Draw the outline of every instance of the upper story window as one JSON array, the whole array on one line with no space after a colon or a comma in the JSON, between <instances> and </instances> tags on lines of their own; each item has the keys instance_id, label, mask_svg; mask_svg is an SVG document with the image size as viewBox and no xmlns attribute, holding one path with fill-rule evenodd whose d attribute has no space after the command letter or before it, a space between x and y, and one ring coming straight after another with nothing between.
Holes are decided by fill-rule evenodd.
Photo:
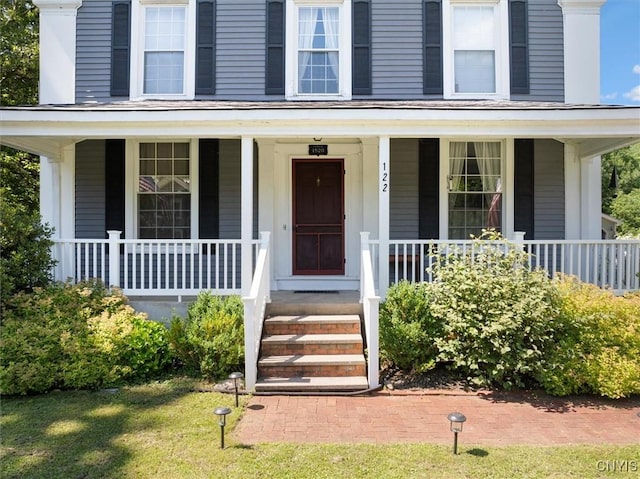
<instances>
[{"instance_id":1,"label":"upper story window","mask_svg":"<svg viewBox=\"0 0 640 479\"><path fill-rule=\"evenodd\" d=\"M327 0L323 1L295 0L287 0L287 20L286 25L295 27L287 29L286 94L288 98L305 99L349 99L351 95L351 0Z\"/></svg>"},{"instance_id":2,"label":"upper story window","mask_svg":"<svg viewBox=\"0 0 640 479\"><path fill-rule=\"evenodd\" d=\"M148 98L176 99L194 98L195 56L195 0L162 1L158 0L132 0L132 25L137 25L132 37L131 72L131 98Z\"/></svg>"},{"instance_id":3,"label":"upper story window","mask_svg":"<svg viewBox=\"0 0 640 479\"><path fill-rule=\"evenodd\" d=\"M478 98L505 99L509 97L509 52L508 5L505 0L444 0L443 8L444 78L444 98Z\"/></svg>"}]
</instances>

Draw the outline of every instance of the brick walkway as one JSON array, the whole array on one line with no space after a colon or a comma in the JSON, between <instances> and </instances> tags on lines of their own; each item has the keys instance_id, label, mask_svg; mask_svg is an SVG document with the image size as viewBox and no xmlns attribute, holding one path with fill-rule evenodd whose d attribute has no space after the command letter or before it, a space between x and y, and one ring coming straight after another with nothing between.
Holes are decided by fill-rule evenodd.
<instances>
[{"instance_id":1,"label":"brick walkway","mask_svg":"<svg viewBox=\"0 0 640 479\"><path fill-rule=\"evenodd\" d=\"M522 393L511 393L432 391L424 392L382 391L369 396L352 397L336 396L255 396L250 400L243 417L233 433L237 441L244 444L273 442L322 443L421 443L452 444L452 435L446 415L457 410L466 415L467 421L459 438L461 445L506 445L517 444L540 445L581 444L640 444L640 402L637 398L617 401L592 398L561 399Z\"/></svg>"}]
</instances>

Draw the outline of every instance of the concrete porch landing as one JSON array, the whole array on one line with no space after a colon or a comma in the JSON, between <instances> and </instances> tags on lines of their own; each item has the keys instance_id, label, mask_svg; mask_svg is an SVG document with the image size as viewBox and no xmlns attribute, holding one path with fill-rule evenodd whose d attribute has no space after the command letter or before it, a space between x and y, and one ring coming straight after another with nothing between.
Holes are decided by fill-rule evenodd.
<instances>
[{"instance_id":1,"label":"concrete porch landing","mask_svg":"<svg viewBox=\"0 0 640 479\"><path fill-rule=\"evenodd\" d=\"M271 302L267 307L267 316L282 315L305 314L362 314L362 308L359 291L333 291L325 293L311 292L279 291L271 291Z\"/></svg>"}]
</instances>

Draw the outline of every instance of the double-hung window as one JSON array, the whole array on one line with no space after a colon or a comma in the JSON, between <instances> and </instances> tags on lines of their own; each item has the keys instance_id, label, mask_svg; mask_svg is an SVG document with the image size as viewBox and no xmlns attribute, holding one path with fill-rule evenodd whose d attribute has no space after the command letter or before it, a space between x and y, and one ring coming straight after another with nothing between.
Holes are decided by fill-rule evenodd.
<instances>
[{"instance_id":1,"label":"double-hung window","mask_svg":"<svg viewBox=\"0 0 640 479\"><path fill-rule=\"evenodd\" d=\"M137 194L138 216L137 220L138 228L138 238L149 239L187 239L191 237L191 186L190 163L190 142L164 142L160 143L139 143L138 190Z\"/></svg>"},{"instance_id":2,"label":"double-hung window","mask_svg":"<svg viewBox=\"0 0 640 479\"><path fill-rule=\"evenodd\" d=\"M193 98L194 94L195 22L195 7L194 0L177 0L169 2L156 0L134 0L132 12L133 25L138 25L132 38L131 72L132 76L131 93L133 98Z\"/></svg>"},{"instance_id":3,"label":"double-hung window","mask_svg":"<svg viewBox=\"0 0 640 479\"><path fill-rule=\"evenodd\" d=\"M443 9L443 40L445 53L443 58L444 72L444 95L448 98L486 98L507 99L509 94L508 17L508 5L506 0L444 0Z\"/></svg>"},{"instance_id":4,"label":"double-hung window","mask_svg":"<svg viewBox=\"0 0 640 479\"><path fill-rule=\"evenodd\" d=\"M502 168L503 162L503 142L464 141L449 143L449 170L448 181L449 185L448 202L448 239L469 239L470 235L480 235L483 229L493 229L502 233L503 189Z\"/></svg>"},{"instance_id":5,"label":"double-hung window","mask_svg":"<svg viewBox=\"0 0 640 479\"><path fill-rule=\"evenodd\" d=\"M287 25L295 27L287 29L287 45L286 80L288 98L311 99L350 99L351 92L351 0L320 0L316 1L302 0L288 0L287 11Z\"/></svg>"}]
</instances>

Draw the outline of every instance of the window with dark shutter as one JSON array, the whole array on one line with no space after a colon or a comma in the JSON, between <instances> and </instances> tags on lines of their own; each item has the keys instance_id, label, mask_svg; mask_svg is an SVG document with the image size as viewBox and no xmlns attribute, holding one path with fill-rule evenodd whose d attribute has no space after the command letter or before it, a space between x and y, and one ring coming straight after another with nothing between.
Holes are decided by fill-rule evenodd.
<instances>
[{"instance_id":1,"label":"window with dark shutter","mask_svg":"<svg viewBox=\"0 0 640 479\"><path fill-rule=\"evenodd\" d=\"M199 0L197 5L196 34L196 41L197 45L196 54L196 80L195 93L201 95L211 95L215 93L215 70L216 66L215 62L216 36L216 6L214 1L210 0Z\"/></svg>"},{"instance_id":2,"label":"window with dark shutter","mask_svg":"<svg viewBox=\"0 0 640 479\"><path fill-rule=\"evenodd\" d=\"M371 78L371 9L369 0L355 0L353 4L352 27L353 44L352 75L352 93L355 95L370 95L372 91Z\"/></svg>"},{"instance_id":3,"label":"window with dark shutter","mask_svg":"<svg viewBox=\"0 0 640 479\"><path fill-rule=\"evenodd\" d=\"M535 239L534 222L534 139L516 139L514 142L514 227L515 231L522 231L526 232L525 239L530 240Z\"/></svg>"},{"instance_id":4,"label":"window with dark shutter","mask_svg":"<svg viewBox=\"0 0 640 479\"><path fill-rule=\"evenodd\" d=\"M442 13L440 0L425 0L423 7L424 49L424 83L423 88L424 94L434 94L439 95L443 94L443 72L442 49Z\"/></svg>"},{"instance_id":5,"label":"window with dark shutter","mask_svg":"<svg viewBox=\"0 0 640 479\"><path fill-rule=\"evenodd\" d=\"M526 0L510 0L509 5L509 17L510 27L509 31L510 39L510 82L512 94L529 94L529 82L528 41L527 8L527 4Z\"/></svg>"},{"instance_id":6,"label":"window with dark shutter","mask_svg":"<svg viewBox=\"0 0 640 479\"><path fill-rule=\"evenodd\" d=\"M121 139L106 139L105 144L105 221L106 231L113 230L120 231L124 233L125 229L125 140Z\"/></svg>"},{"instance_id":7,"label":"window with dark shutter","mask_svg":"<svg viewBox=\"0 0 640 479\"><path fill-rule=\"evenodd\" d=\"M112 28L111 51L111 79L110 92L111 96L129 96L129 91L130 79L129 75L130 53L130 19L131 3L127 0L123 1L119 0L113 2L112 9Z\"/></svg>"},{"instance_id":8,"label":"window with dark shutter","mask_svg":"<svg viewBox=\"0 0 640 479\"><path fill-rule=\"evenodd\" d=\"M204 239L217 239L219 236L219 140L215 139L201 139L199 142L199 238Z\"/></svg>"},{"instance_id":9,"label":"window with dark shutter","mask_svg":"<svg viewBox=\"0 0 640 479\"><path fill-rule=\"evenodd\" d=\"M435 138L419 139L419 238L424 239L435 239L439 238L439 139Z\"/></svg>"},{"instance_id":10,"label":"window with dark shutter","mask_svg":"<svg viewBox=\"0 0 640 479\"><path fill-rule=\"evenodd\" d=\"M285 6L283 0L267 0L266 31L266 78L265 93L268 95L283 95L285 92L285 64L284 60L285 50L285 33L284 29L285 25Z\"/></svg>"}]
</instances>

